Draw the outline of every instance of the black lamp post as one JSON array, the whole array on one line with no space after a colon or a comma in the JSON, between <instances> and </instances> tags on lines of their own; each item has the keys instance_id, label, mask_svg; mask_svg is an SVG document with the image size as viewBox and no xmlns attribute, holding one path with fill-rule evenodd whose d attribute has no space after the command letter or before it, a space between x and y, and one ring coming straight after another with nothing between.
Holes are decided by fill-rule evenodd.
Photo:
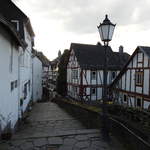
<instances>
[{"instance_id":1,"label":"black lamp post","mask_svg":"<svg viewBox=\"0 0 150 150\"><path fill-rule=\"evenodd\" d=\"M98 28L101 40L104 42L104 67L103 76L104 74L103 81L103 106L102 104L103 113L102 118L103 116L103 122L102 133L104 137L105 140L109 140L109 124L107 112L107 74L108 70L107 72L108 67L107 60L107 48L110 40L111 42L113 34L115 28L115 24L111 23L109 19L108 20L108 15L106 15L104 20L102 24L101 22L99 26L96 27Z\"/></svg>"}]
</instances>

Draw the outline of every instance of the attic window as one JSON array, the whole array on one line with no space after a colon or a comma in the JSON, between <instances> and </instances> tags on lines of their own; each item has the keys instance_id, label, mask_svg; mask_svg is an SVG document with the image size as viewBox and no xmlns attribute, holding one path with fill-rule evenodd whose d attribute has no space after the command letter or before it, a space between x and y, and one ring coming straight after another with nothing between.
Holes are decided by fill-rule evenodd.
<instances>
[{"instance_id":1,"label":"attic window","mask_svg":"<svg viewBox=\"0 0 150 150\"><path fill-rule=\"evenodd\" d=\"M112 75L112 80L116 77L116 73L117 72L113 71L111 77Z\"/></svg>"},{"instance_id":2,"label":"attic window","mask_svg":"<svg viewBox=\"0 0 150 150\"><path fill-rule=\"evenodd\" d=\"M91 78L92 80L96 80L96 71L92 71L91 74Z\"/></svg>"},{"instance_id":3,"label":"attic window","mask_svg":"<svg viewBox=\"0 0 150 150\"><path fill-rule=\"evenodd\" d=\"M17 20L11 20L12 24L13 24L17 31L19 31L19 21Z\"/></svg>"}]
</instances>

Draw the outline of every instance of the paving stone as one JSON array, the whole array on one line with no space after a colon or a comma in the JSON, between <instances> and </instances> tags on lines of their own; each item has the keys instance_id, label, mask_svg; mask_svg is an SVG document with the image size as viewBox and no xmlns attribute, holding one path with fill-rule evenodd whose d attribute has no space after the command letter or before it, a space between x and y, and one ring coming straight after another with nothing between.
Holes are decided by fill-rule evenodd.
<instances>
[{"instance_id":1,"label":"paving stone","mask_svg":"<svg viewBox=\"0 0 150 150\"><path fill-rule=\"evenodd\" d=\"M72 138L67 138L65 139L64 140L64 145L73 145L78 141L76 139Z\"/></svg>"},{"instance_id":2,"label":"paving stone","mask_svg":"<svg viewBox=\"0 0 150 150\"><path fill-rule=\"evenodd\" d=\"M29 150L33 149L33 145L32 142L27 142L25 143L20 146L22 150Z\"/></svg>"},{"instance_id":3,"label":"paving stone","mask_svg":"<svg viewBox=\"0 0 150 150\"><path fill-rule=\"evenodd\" d=\"M95 133L97 134L88 134L87 136L90 138L94 138L101 137L100 133Z\"/></svg>"},{"instance_id":4,"label":"paving stone","mask_svg":"<svg viewBox=\"0 0 150 150\"><path fill-rule=\"evenodd\" d=\"M100 147L104 149L109 149L109 145L106 143L102 141L93 141L91 144L91 146L95 147L93 146L97 147Z\"/></svg>"},{"instance_id":5,"label":"paving stone","mask_svg":"<svg viewBox=\"0 0 150 150\"><path fill-rule=\"evenodd\" d=\"M34 142L34 146L38 147L43 146L47 144L48 144L47 139L45 138L38 138L40 139L35 139Z\"/></svg>"},{"instance_id":6,"label":"paving stone","mask_svg":"<svg viewBox=\"0 0 150 150\"><path fill-rule=\"evenodd\" d=\"M10 143L14 146L19 146L25 143L27 141L25 140L15 140Z\"/></svg>"},{"instance_id":7,"label":"paving stone","mask_svg":"<svg viewBox=\"0 0 150 150\"><path fill-rule=\"evenodd\" d=\"M60 137L50 137L52 138L48 138L48 142L51 146L53 144L54 145L58 145L56 144L60 145L63 144L63 139Z\"/></svg>"},{"instance_id":8,"label":"paving stone","mask_svg":"<svg viewBox=\"0 0 150 150\"><path fill-rule=\"evenodd\" d=\"M0 145L0 150L9 150L10 149L9 145L8 145L4 143Z\"/></svg>"},{"instance_id":9,"label":"paving stone","mask_svg":"<svg viewBox=\"0 0 150 150\"><path fill-rule=\"evenodd\" d=\"M90 142L88 141L82 141L75 144L75 146L79 148L86 148L90 146Z\"/></svg>"},{"instance_id":10,"label":"paving stone","mask_svg":"<svg viewBox=\"0 0 150 150\"><path fill-rule=\"evenodd\" d=\"M64 146L62 146L57 150L72 150L73 146L68 146L62 145Z\"/></svg>"},{"instance_id":11,"label":"paving stone","mask_svg":"<svg viewBox=\"0 0 150 150\"><path fill-rule=\"evenodd\" d=\"M81 149L77 147L73 147L73 149L71 150L79 150Z\"/></svg>"},{"instance_id":12,"label":"paving stone","mask_svg":"<svg viewBox=\"0 0 150 150\"><path fill-rule=\"evenodd\" d=\"M74 138L77 139L79 141L88 140L89 137L86 135L78 135Z\"/></svg>"}]
</instances>

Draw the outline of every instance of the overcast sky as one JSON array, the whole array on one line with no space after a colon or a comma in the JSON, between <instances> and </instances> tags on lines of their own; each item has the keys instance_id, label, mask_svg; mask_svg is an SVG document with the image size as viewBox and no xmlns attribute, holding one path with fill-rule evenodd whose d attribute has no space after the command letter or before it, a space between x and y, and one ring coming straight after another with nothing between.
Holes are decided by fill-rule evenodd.
<instances>
[{"instance_id":1,"label":"overcast sky","mask_svg":"<svg viewBox=\"0 0 150 150\"><path fill-rule=\"evenodd\" d=\"M34 31L36 35L35 42L35 48L40 51L41 51L51 60L57 57L58 51L59 50L69 49L71 42L76 42L90 44L96 44L100 39L99 34L97 29L97 25L104 20L105 15L107 13L109 18L112 22L117 24L115 29L113 38L110 44L114 51L118 51L118 47L121 45L125 46L123 50L131 54L135 49L139 45L146 46L150 46L150 0L87 0L14 0L17 5L27 14L31 21Z\"/></svg>"}]
</instances>

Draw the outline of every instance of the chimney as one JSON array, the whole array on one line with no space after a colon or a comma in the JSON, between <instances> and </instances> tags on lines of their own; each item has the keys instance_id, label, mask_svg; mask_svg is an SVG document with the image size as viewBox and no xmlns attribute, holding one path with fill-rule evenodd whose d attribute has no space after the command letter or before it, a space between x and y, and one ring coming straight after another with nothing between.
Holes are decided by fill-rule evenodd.
<instances>
[{"instance_id":1,"label":"chimney","mask_svg":"<svg viewBox=\"0 0 150 150\"><path fill-rule=\"evenodd\" d=\"M100 42L97 42L96 46L97 45L101 46L101 43Z\"/></svg>"},{"instance_id":2,"label":"chimney","mask_svg":"<svg viewBox=\"0 0 150 150\"><path fill-rule=\"evenodd\" d=\"M123 54L123 46L121 46L123 45L119 46L119 53L122 54Z\"/></svg>"}]
</instances>

